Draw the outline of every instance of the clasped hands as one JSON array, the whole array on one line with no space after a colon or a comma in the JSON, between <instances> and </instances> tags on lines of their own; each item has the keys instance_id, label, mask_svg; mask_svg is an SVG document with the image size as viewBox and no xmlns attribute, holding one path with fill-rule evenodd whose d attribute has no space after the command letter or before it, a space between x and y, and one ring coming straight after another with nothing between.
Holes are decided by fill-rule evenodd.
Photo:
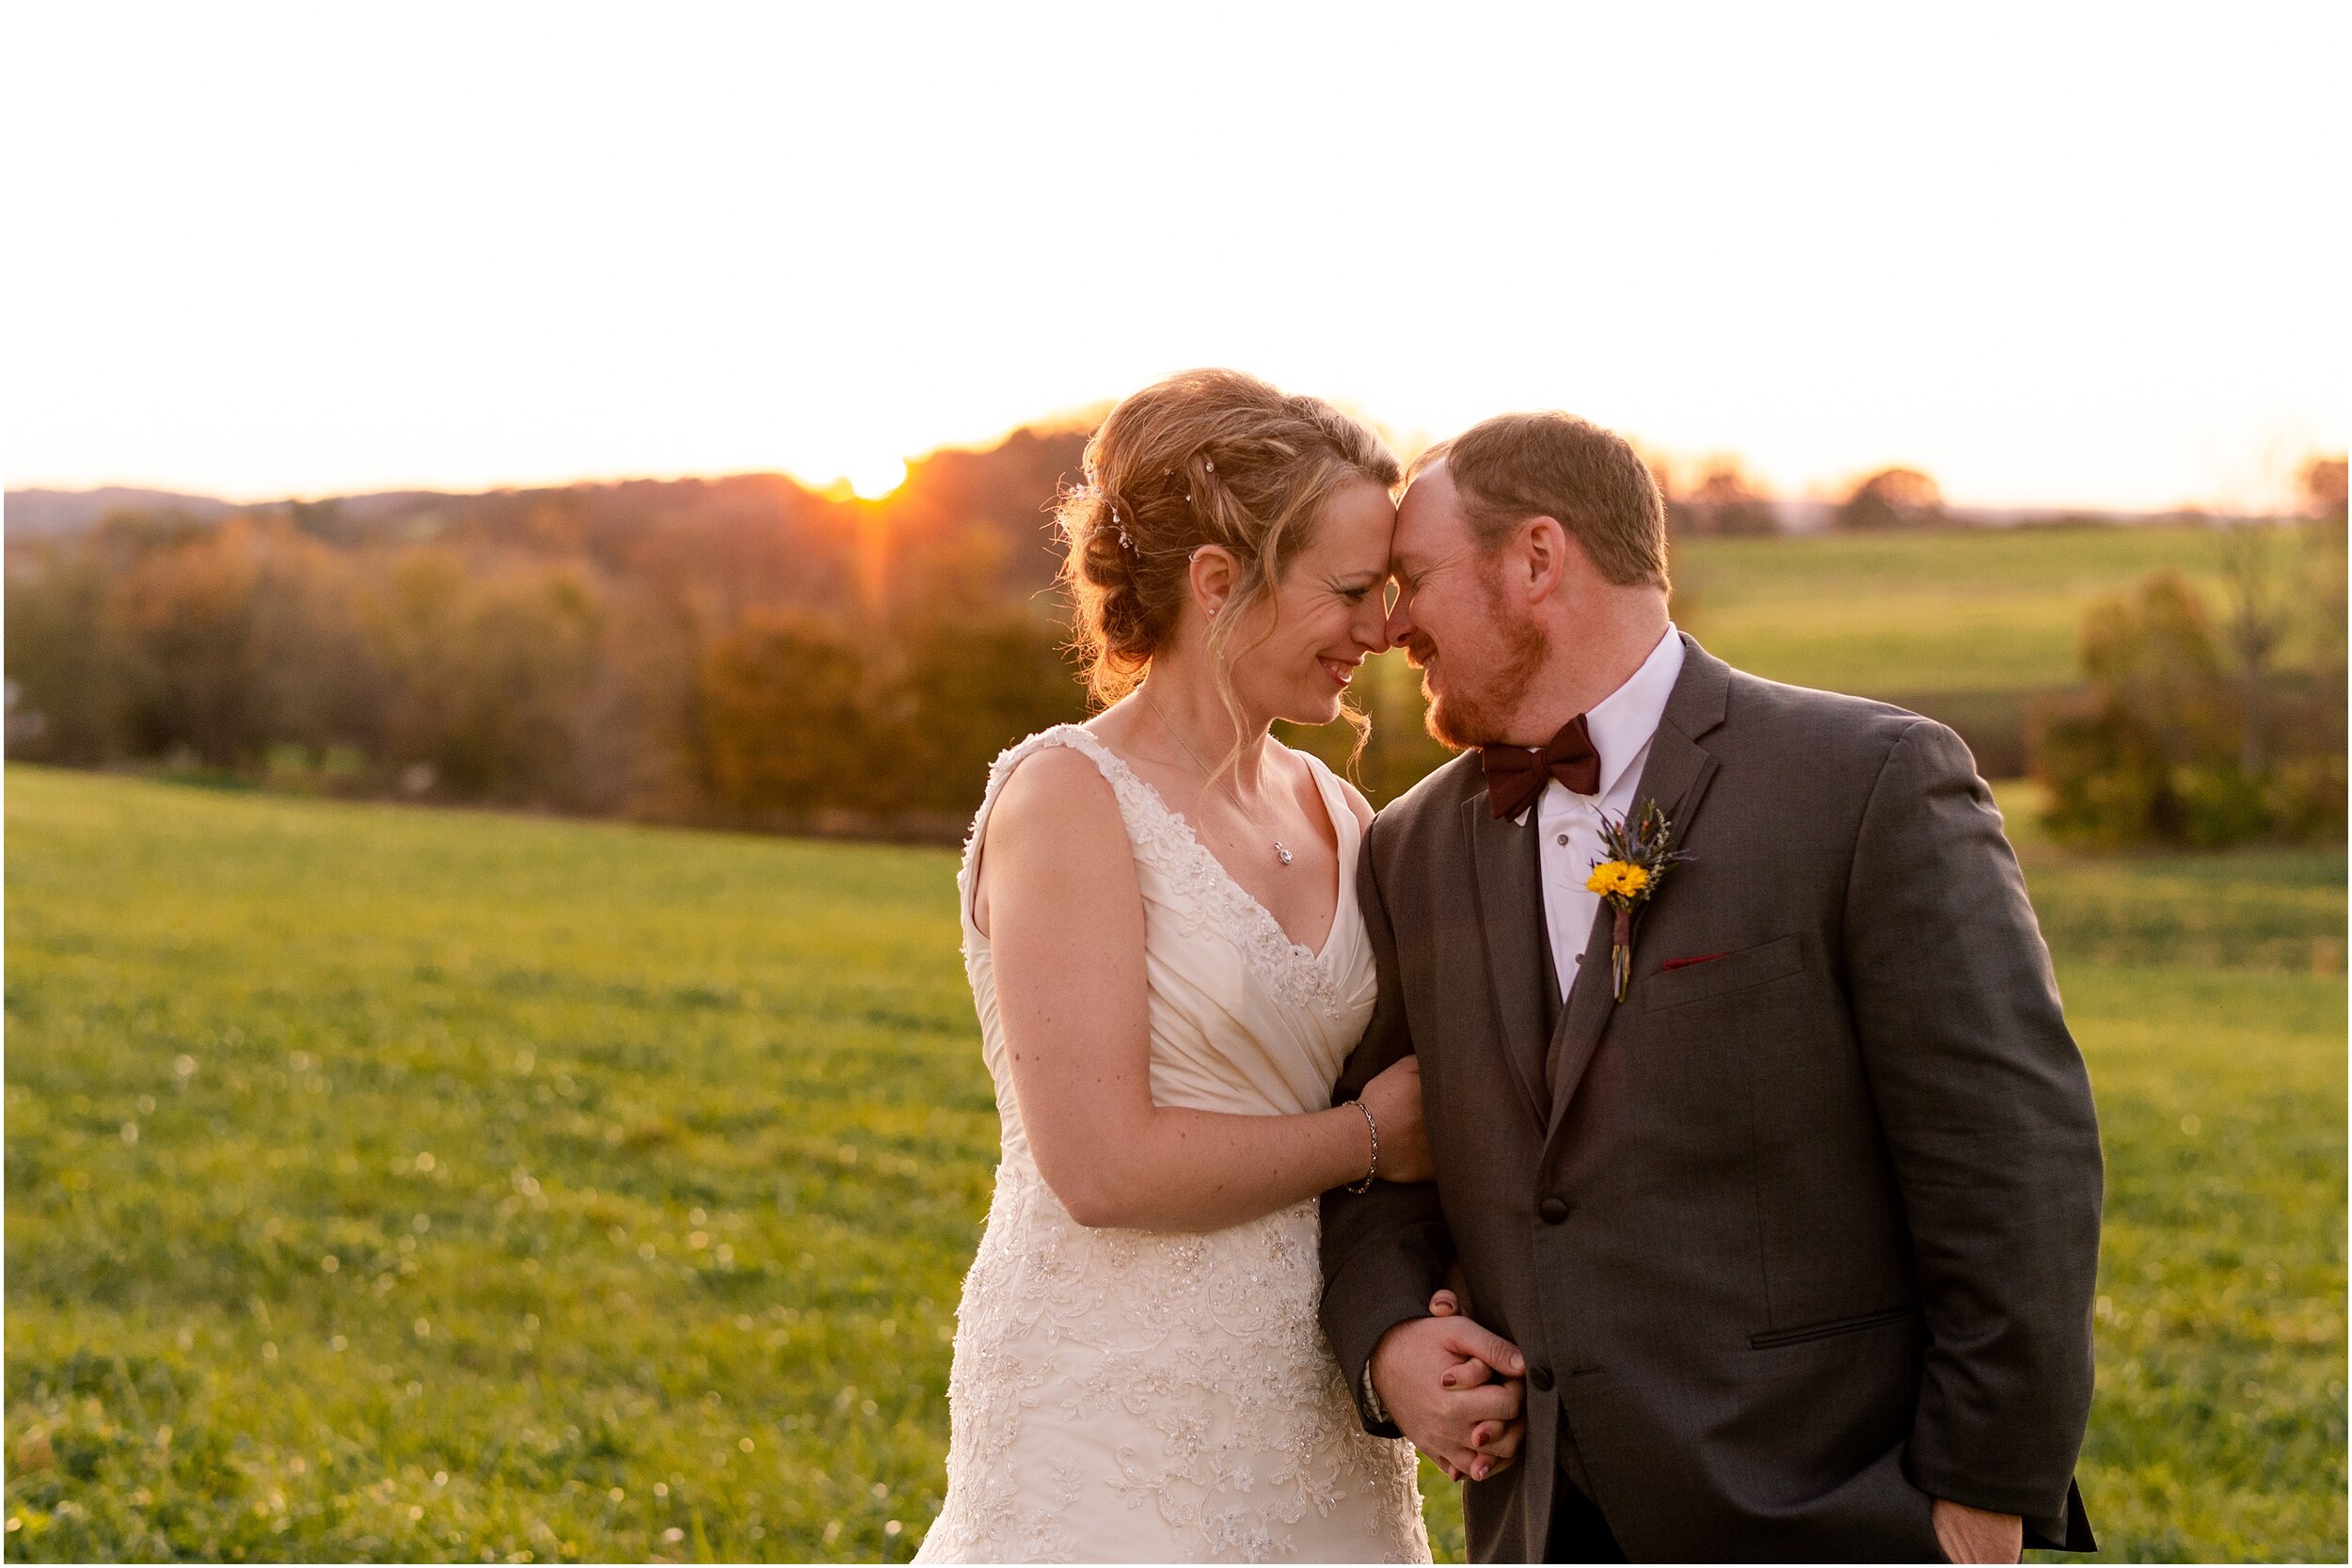
<instances>
[{"instance_id":1,"label":"clasped hands","mask_svg":"<svg viewBox=\"0 0 2352 1568\"><path fill-rule=\"evenodd\" d=\"M1391 1327L1378 1341L1371 1360L1371 1379L1380 1401L1404 1434L1453 1480L1486 1480L1514 1461L1524 1434L1524 1358L1518 1348L1462 1314L1454 1291L1439 1290L1430 1300L1428 1317L1407 1320Z\"/></svg>"}]
</instances>

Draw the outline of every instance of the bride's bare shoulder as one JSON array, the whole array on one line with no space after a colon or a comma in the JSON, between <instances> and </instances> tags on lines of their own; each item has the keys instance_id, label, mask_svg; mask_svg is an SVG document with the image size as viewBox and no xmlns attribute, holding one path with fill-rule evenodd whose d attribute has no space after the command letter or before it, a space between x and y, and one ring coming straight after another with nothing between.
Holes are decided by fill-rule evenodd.
<instances>
[{"instance_id":1,"label":"bride's bare shoulder","mask_svg":"<svg viewBox=\"0 0 2352 1568\"><path fill-rule=\"evenodd\" d=\"M1035 920L1038 910L1050 909L1067 916L1088 916L1099 907L1133 902L1133 867L1119 803L1107 778L1089 756L1068 744L1041 744L1017 758L999 784L981 834L970 847L973 883L973 919L983 936L993 940L995 895L1006 876L1010 876L1026 920Z\"/></svg>"},{"instance_id":2,"label":"bride's bare shoulder","mask_svg":"<svg viewBox=\"0 0 2352 1568\"><path fill-rule=\"evenodd\" d=\"M1114 789L1098 764L1073 744L1039 745L1018 762L1001 784L990 824L990 837L1001 843L1030 838L1080 842L1116 834L1123 843L1124 832Z\"/></svg>"}]
</instances>

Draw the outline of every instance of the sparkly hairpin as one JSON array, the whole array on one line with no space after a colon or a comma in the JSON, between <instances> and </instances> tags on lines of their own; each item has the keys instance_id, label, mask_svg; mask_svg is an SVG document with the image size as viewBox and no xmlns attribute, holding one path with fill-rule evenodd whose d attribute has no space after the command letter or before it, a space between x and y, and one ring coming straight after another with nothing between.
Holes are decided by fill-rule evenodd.
<instances>
[{"instance_id":1,"label":"sparkly hairpin","mask_svg":"<svg viewBox=\"0 0 2352 1568\"><path fill-rule=\"evenodd\" d=\"M1114 501L1111 510L1112 519L1118 530L1118 540L1122 548L1132 551L1134 547L1129 533L1122 521L1117 505Z\"/></svg>"}]
</instances>

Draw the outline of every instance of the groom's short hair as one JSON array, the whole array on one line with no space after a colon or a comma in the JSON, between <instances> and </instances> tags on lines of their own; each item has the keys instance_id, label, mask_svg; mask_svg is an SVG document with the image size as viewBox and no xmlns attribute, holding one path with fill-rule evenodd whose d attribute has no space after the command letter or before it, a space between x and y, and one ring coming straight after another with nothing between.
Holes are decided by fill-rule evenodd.
<instances>
[{"instance_id":1,"label":"groom's short hair","mask_svg":"<svg viewBox=\"0 0 2352 1568\"><path fill-rule=\"evenodd\" d=\"M1441 459L1447 466L1476 543L1484 553L1498 549L1523 520L1535 515L1550 515L1574 538L1608 580L1621 586L1668 587L1665 510L1662 495L1647 466L1623 437L1575 416L1556 411L1497 415L1423 451L1413 463L1408 480Z\"/></svg>"}]
</instances>

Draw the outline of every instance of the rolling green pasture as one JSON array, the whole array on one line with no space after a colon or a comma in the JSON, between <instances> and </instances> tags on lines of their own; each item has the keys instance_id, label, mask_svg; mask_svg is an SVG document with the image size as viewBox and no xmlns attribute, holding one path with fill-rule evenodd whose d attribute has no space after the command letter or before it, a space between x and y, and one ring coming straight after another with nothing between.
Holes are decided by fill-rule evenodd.
<instances>
[{"instance_id":1,"label":"rolling green pasture","mask_svg":"<svg viewBox=\"0 0 2352 1568\"><path fill-rule=\"evenodd\" d=\"M1712 653L1751 673L1792 684L1881 695L2029 690L2066 686L2078 678L2079 634L2085 611L2099 600L2125 593L2150 570L2176 569L2217 592L2226 532L2200 526L1950 530L1907 534L1696 539L1676 545L1673 562L1679 614ZM2291 560L2296 544L2283 536L2272 541L2281 564Z\"/></svg>"},{"instance_id":2,"label":"rolling green pasture","mask_svg":"<svg viewBox=\"0 0 2352 1568\"><path fill-rule=\"evenodd\" d=\"M1769 679L1891 700L1955 726L1996 777L2025 773L2031 716L2044 698L2080 684L2079 636L2087 611L2103 601L2127 595L2153 570L2177 570L2201 586L2217 614L2225 603L2221 562L2233 533L2197 526L2102 527L1972 528L1899 534L1687 539L1673 546L1674 614L1712 654ZM1422 735L1419 676L1393 652L1372 659L1355 690L1376 721L1355 775L1377 805L1400 793L1446 755ZM2305 543L2289 529L2263 535L2272 569L2287 583L2306 565ZM1343 725L1287 734L1336 764L1348 756L1356 737ZM2291 633L2281 657L2301 657L2307 628Z\"/></svg>"},{"instance_id":3,"label":"rolling green pasture","mask_svg":"<svg viewBox=\"0 0 2352 1568\"><path fill-rule=\"evenodd\" d=\"M302 801L11 768L7 774L6 1553L8 1559L904 1560L939 1504L951 1307L987 1200L995 1123L957 956L950 854ZM2100 1307L2101 1384L2081 1481L2109 1556L2146 1559L2343 1558L2344 1518L2344 856L2339 852L2079 862L2041 844L2019 834L2100 1099L2110 1173ZM1440 1552L1460 1555L1458 1513L1441 1484L1428 1489Z\"/></svg>"}]
</instances>

